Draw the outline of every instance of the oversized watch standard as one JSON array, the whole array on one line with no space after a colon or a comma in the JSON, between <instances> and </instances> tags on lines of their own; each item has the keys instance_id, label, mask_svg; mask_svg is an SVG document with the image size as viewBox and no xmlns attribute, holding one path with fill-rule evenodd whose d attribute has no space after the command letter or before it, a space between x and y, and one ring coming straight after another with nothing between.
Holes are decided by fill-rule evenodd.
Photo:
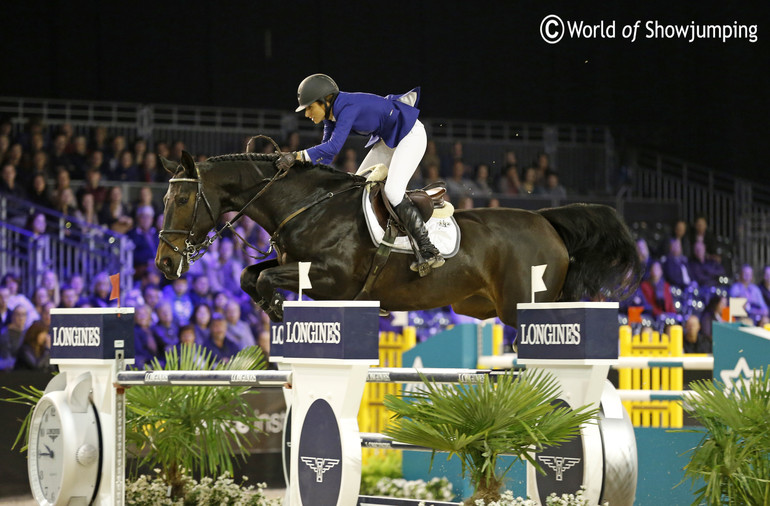
<instances>
[{"instance_id":1,"label":"oversized watch standard","mask_svg":"<svg viewBox=\"0 0 770 506\"><path fill-rule=\"evenodd\" d=\"M84 373L68 383L66 374L62 373L54 377L47 386L44 394L34 409L30 424L28 452L28 471L33 498L41 505L48 506L71 505L87 505L91 503L99 487L102 455L102 440L98 415L90 397L92 386L91 373Z\"/></svg>"}]
</instances>

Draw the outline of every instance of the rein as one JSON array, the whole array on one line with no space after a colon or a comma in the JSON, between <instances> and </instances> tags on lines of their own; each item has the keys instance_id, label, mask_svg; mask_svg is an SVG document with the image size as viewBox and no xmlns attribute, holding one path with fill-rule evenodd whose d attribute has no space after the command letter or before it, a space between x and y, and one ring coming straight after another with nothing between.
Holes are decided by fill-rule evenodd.
<instances>
[{"instance_id":1,"label":"rein","mask_svg":"<svg viewBox=\"0 0 770 506\"><path fill-rule=\"evenodd\" d=\"M199 168L196 164L196 178L171 178L168 183L197 183L197 194L191 222L190 230L168 229L159 230L159 238L177 253L184 257L190 265L203 255L213 242L222 237L223 232L228 229L246 246L256 251L258 255L247 255L257 260L262 260L272 253L279 234L290 221L311 208L335 196L360 187L364 184L356 184L336 192L328 192L310 203L293 212L281 221L271 236L270 244L267 250L263 251L251 244L235 230L234 225L244 214L246 210L270 188L274 183L288 174L288 169L277 171L273 177L268 179L252 159L247 159L263 179L260 184L267 181L266 185L258 192L229 220L211 235L206 237L203 241L197 244L193 242L194 233L193 228L196 221L199 205L202 200L214 224L217 221L209 201L203 190L203 183ZM165 236L169 234L183 234L187 236L184 249L175 246ZM251 138L247 145L247 150L249 145L255 138L264 137L273 142L269 137L259 135Z\"/></svg>"}]
</instances>

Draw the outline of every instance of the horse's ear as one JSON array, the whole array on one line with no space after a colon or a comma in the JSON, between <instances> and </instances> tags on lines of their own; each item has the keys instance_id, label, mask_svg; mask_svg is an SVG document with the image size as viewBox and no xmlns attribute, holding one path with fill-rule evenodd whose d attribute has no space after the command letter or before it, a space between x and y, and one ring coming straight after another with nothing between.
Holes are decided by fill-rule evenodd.
<instances>
[{"instance_id":1,"label":"horse's ear","mask_svg":"<svg viewBox=\"0 0 770 506\"><path fill-rule=\"evenodd\" d=\"M158 156L158 157L162 165L166 171L168 171L171 175L175 175L178 164L171 161L159 155Z\"/></svg>"},{"instance_id":2,"label":"horse's ear","mask_svg":"<svg viewBox=\"0 0 770 506\"><path fill-rule=\"evenodd\" d=\"M182 151L181 163L185 170L187 174L191 177L196 177L196 172L195 163L191 155L187 151Z\"/></svg>"}]
</instances>

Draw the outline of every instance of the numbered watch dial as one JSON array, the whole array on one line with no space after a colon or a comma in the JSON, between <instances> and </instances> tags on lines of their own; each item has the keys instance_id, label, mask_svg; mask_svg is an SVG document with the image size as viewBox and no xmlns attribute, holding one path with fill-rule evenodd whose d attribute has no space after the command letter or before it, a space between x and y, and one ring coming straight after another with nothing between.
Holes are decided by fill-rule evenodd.
<instances>
[{"instance_id":1,"label":"numbered watch dial","mask_svg":"<svg viewBox=\"0 0 770 506\"><path fill-rule=\"evenodd\" d=\"M62 483L63 462L64 458L63 451L62 422L59 414L54 405L49 403L44 409L39 419L39 425L36 432L32 434L36 444L31 444L30 449L36 453L29 457L36 460L36 479L42 494L49 503L54 503L60 492Z\"/></svg>"}]
</instances>

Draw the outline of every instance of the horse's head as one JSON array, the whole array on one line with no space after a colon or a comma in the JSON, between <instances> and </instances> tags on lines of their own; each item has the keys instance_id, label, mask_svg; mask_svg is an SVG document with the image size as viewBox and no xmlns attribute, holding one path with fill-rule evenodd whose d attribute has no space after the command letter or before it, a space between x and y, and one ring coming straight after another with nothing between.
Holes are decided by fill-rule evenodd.
<instances>
[{"instance_id":1,"label":"horse's head","mask_svg":"<svg viewBox=\"0 0 770 506\"><path fill-rule=\"evenodd\" d=\"M163 227L159 234L161 240L156 255L156 265L167 279L175 279L188 270L191 262L199 257L208 245L207 238L208 233L215 225L217 217L211 203L204 192L201 173L189 153L183 151L180 163L174 163L160 156L161 163L173 176L169 182L169 187L164 199L164 210ZM214 202L218 210L218 202Z\"/></svg>"}]
</instances>

